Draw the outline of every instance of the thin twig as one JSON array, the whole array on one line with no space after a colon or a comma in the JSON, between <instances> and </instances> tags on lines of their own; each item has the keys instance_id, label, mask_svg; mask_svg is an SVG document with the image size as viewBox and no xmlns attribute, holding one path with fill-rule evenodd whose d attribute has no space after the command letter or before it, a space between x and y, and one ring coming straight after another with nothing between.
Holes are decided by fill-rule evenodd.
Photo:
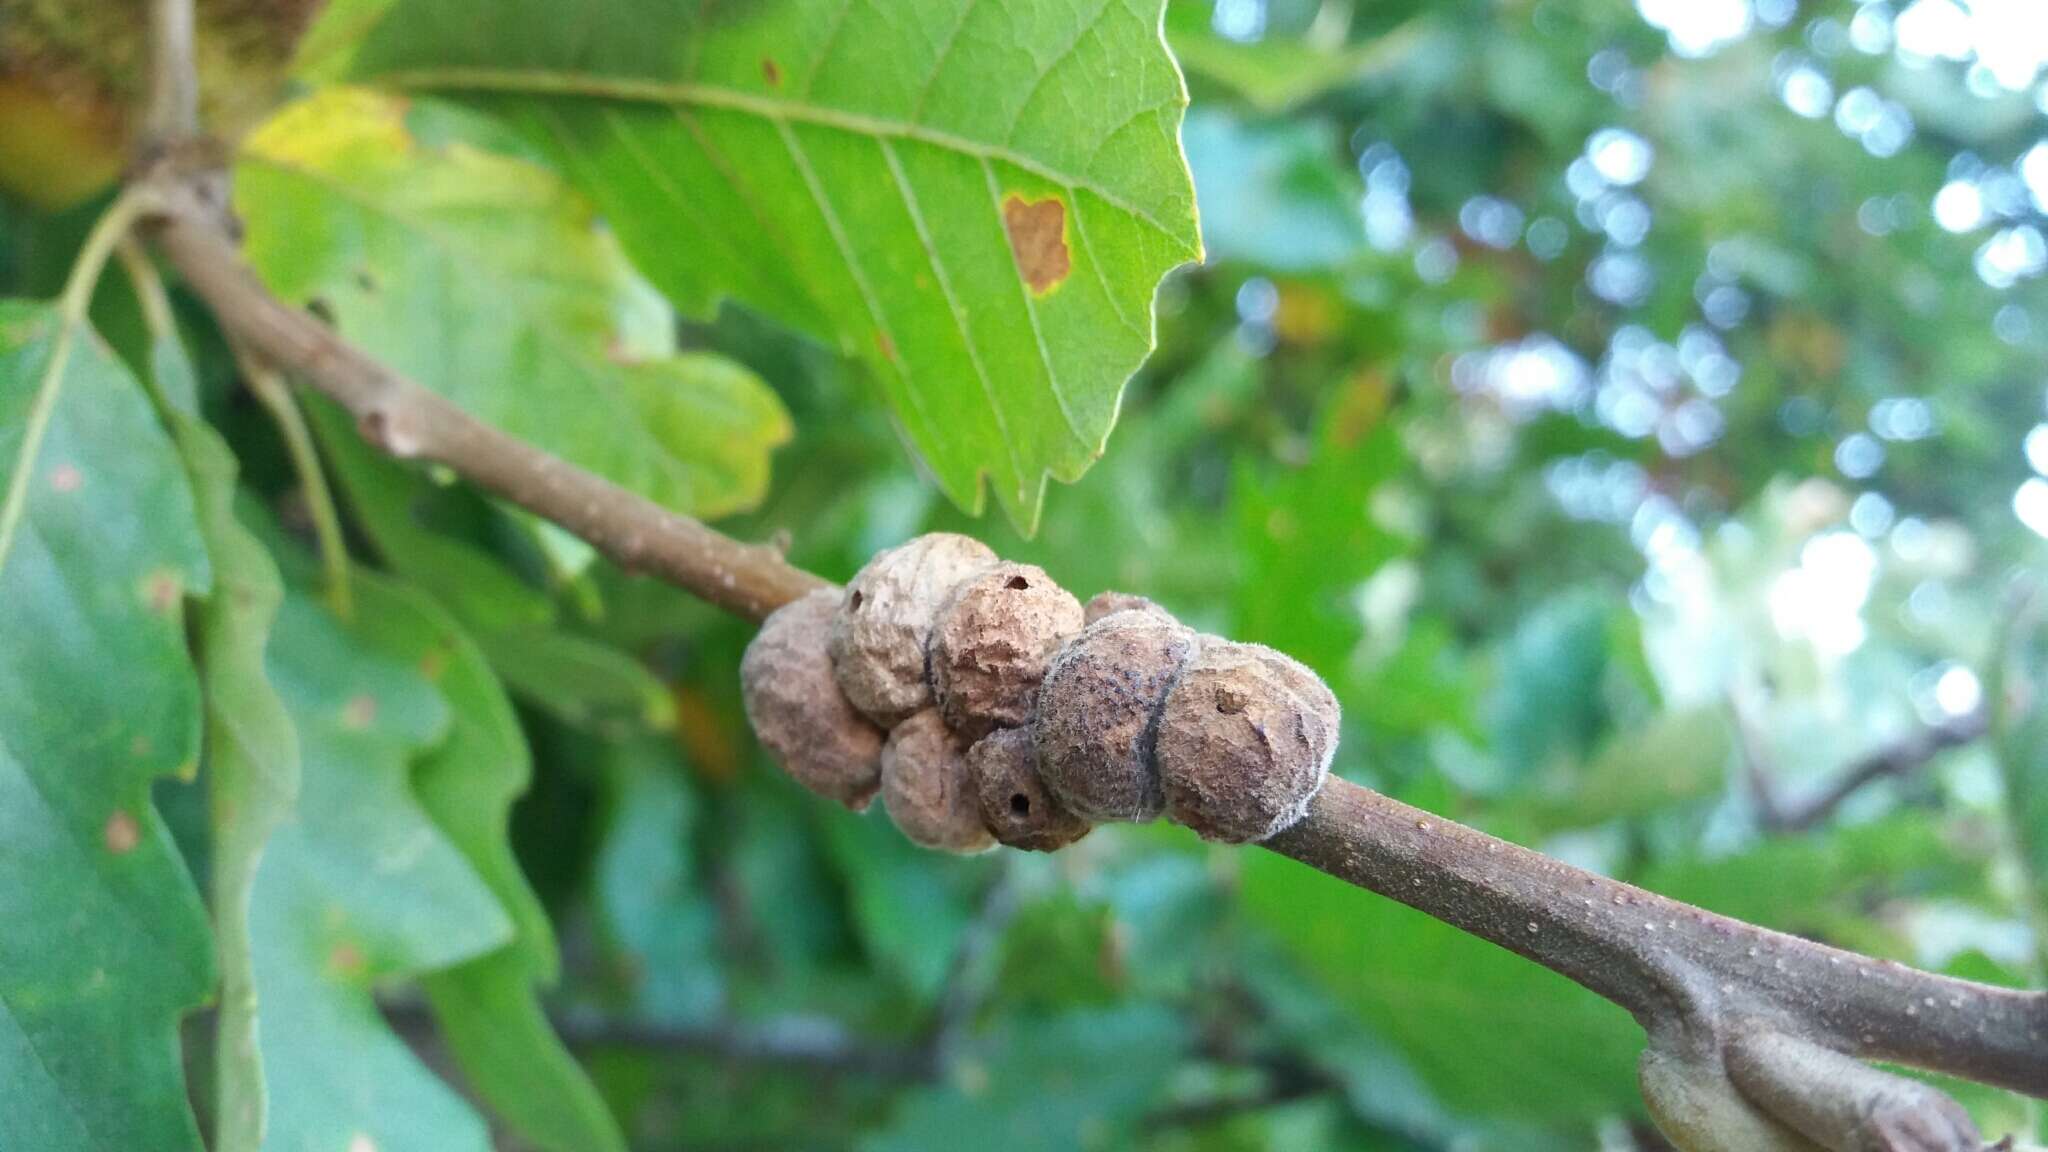
<instances>
[{"instance_id":1,"label":"thin twig","mask_svg":"<svg viewBox=\"0 0 2048 1152\"><path fill-rule=\"evenodd\" d=\"M1656 1039L1663 1028L1713 1029L1736 1021L1760 1019L1841 1052L1944 1071L2035 1095L2048 1095L2048 996L1969 983L1878 961L1721 917L1552 860L1343 781L1332 778L1301 823L1263 845L1354 884L1382 893L1549 967L1631 1010ZM244 267L220 225L190 197L174 198L160 235L165 250L229 332L351 410L369 441L398 457L437 460L475 483L570 529L629 567L649 571L720 606L756 619L823 582L787 564L775 550L741 544L489 428L350 346L308 314L273 298Z\"/></svg>"},{"instance_id":2,"label":"thin twig","mask_svg":"<svg viewBox=\"0 0 2048 1152\"><path fill-rule=\"evenodd\" d=\"M1747 785L1756 811L1757 822L1765 831L1783 834L1807 831L1826 822L1849 800L1874 783L1909 776L1946 752L1973 743L1986 735L1990 726L1989 710L1981 707L1935 724L1923 726L1844 765L1821 787L1802 800L1787 800L1775 782L1774 763L1765 738L1750 709L1731 699L1730 708L1738 736Z\"/></svg>"},{"instance_id":3,"label":"thin twig","mask_svg":"<svg viewBox=\"0 0 2048 1152\"><path fill-rule=\"evenodd\" d=\"M138 300L145 327L153 341L168 341L177 339L177 325L169 295L161 276L140 243L131 234L123 236L116 246L116 255L121 263Z\"/></svg>"},{"instance_id":4,"label":"thin twig","mask_svg":"<svg viewBox=\"0 0 2048 1152\"><path fill-rule=\"evenodd\" d=\"M567 1045L579 1049L624 1048L695 1053L736 1061L855 1073L878 1078L917 1081L930 1080L936 1066L926 1045L892 1044L860 1038L830 1019L796 1016L775 1018L750 1024L733 1023L677 1025L607 1018L572 1012L553 1016L553 1024Z\"/></svg>"},{"instance_id":5,"label":"thin twig","mask_svg":"<svg viewBox=\"0 0 2048 1152\"><path fill-rule=\"evenodd\" d=\"M199 83L195 52L196 24L193 0L151 0L152 87L145 125L145 151L197 137L199 126Z\"/></svg>"},{"instance_id":6,"label":"thin twig","mask_svg":"<svg viewBox=\"0 0 2048 1152\"><path fill-rule=\"evenodd\" d=\"M987 970L987 959L1014 916L1018 903L1015 884L1006 865L986 892L976 913L961 935L940 995L937 1010L927 1038L938 1066L946 1067L964 1046L975 1017L987 997L994 973Z\"/></svg>"},{"instance_id":7,"label":"thin twig","mask_svg":"<svg viewBox=\"0 0 2048 1152\"><path fill-rule=\"evenodd\" d=\"M1988 711L1980 708L1933 725L1918 728L1901 739L1865 755L1843 768L1823 789L1803 801L1781 804L1768 828L1777 832L1802 832L1824 823L1848 800L1875 782L1909 776L1946 752L1973 743L1985 735L1989 726Z\"/></svg>"},{"instance_id":8,"label":"thin twig","mask_svg":"<svg viewBox=\"0 0 2048 1152\"><path fill-rule=\"evenodd\" d=\"M282 373L237 343L232 346L240 372L249 389L267 411L278 430L302 490L322 562L324 587L330 608L344 621L353 615L349 576L350 563L337 505L309 427Z\"/></svg>"}]
</instances>

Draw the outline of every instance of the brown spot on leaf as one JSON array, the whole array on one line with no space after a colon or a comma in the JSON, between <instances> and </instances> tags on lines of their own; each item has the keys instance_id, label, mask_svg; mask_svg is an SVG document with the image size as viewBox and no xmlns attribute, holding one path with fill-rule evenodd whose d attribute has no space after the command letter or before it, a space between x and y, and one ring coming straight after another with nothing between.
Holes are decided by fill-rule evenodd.
<instances>
[{"instance_id":1,"label":"brown spot on leaf","mask_svg":"<svg viewBox=\"0 0 2048 1152\"><path fill-rule=\"evenodd\" d=\"M53 490L60 493L68 493L76 491L82 484L83 478L82 472L75 466L67 463L58 466L50 473L50 485Z\"/></svg>"},{"instance_id":2,"label":"brown spot on leaf","mask_svg":"<svg viewBox=\"0 0 2048 1152\"><path fill-rule=\"evenodd\" d=\"M779 87L782 79L781 68L773 58L764 57L761 61L761 68L763 76L768 85L772 87Z\"/></svg>"},{"instance_id":3,"label":"brown spot on leaf","mask_svg":"<svg viewBox=\"0 0 2048 1152\"><path fill-rule=\"evenodd\" d=\"M342 941L334 945L330 950L328 960L328 968L333 974L345 978L352 978L360 976L366 968L366 960L360 948L352 942Z\"/></svg>"},{"instance_id":4,"label":"brown spot on leaf","mask_svg":"<svg viewBox=\"0 0 2048 1152\"><path fill-rule=\"evenodd\" d=\"M130 753L137 758L147 758L153 750L153 745L149 737L145 734L137 734L132 739L130 745Z\"/></svg>"},{"instance_id":5,"label":"brown spot on leaf","mask_svg":"<svg viewBox=\"0 0 2048 1152\"><path fill-rule=\"evenodd\" d=\"M123 855L131 851L139 844L140 830L136 819L126 811L116 810L109 817L103 829L103 841L108 851L116 855Z\"/></svg>"},{"instance_id":6,"label":"brown spot on leaf","mask_svg":"<svg viewBox=\"0 0 2048 1152\"><path fill-rule=\"evenodd\" d=\"M1020 274L1034 295L1045 296L1067 278L1071 268L1071 259L1065 236L1066 207L1056 196L1030 202L1013 193L1002 201L1003 224Z\"/></svg>"},{"instance_id":7,"label":"brown spot on leaf","mask_svg":"<svg viewBox=\"0 0 2048 1152\"><path fill-rule=\"evenodd\" d=\"M178 605L182 590L182 580L177 572L170 570L158 570L145 578L142 594L145 602L151 610L159 614L168 614Z\"/></svg>"},{"instance_id":8,"label":"brown spot on leaf","mask_svg":"<svg viewBox=\"0 0 2048 1152\"><path fill-rule=\"evenodd\" d=\"M878 330L875 334L875 342L878 350L885 359L893 363L897 358L897 349L893 339L885 332Z\"/></svg>"},{"instance_id":9,"label":"brown spot on leaf","mask_svg":"<svg viewBox=\"0 0 2048 1152\"><path fill-rule=\"evenodd\" d=\"M351 697L344 706L342 712L342 724L353 731L366 729L374 722L377 712L377 704L374 696L364 693Z\"/></svg>"}]
</instances>

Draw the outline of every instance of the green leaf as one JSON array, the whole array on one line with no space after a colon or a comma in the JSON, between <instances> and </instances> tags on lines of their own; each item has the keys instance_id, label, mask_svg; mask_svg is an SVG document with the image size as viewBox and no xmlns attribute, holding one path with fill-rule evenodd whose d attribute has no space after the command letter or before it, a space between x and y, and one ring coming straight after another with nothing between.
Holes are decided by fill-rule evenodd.
<instances>
[{"instance_id":1,"label":"green leaf","mask_svg":"<svg viewBox=\"0 0 2048 1152\"><path fill-rule=\"evenodd\" d=\"M630 272L585 202L544 167L454 141L427 143L411 131L403 101L358 89L329 88L284 110L244 142L236 168L237 207L249 224L245 250L270 287L291 300L322 302L342 332L383 360L487 421L678 511L711 518L752 505L767 489L769 450L789 438L790 424L779 400L749 371L716 355L651 353L621 332L641 297Z\"/></svg>"},{"instance_id":2,"label":"green leaf","mask_svg":"<svg viewBox=\"0 0 2048 1152\"><path fill-rule=\"evenodd\" d=\"M1510 780L1536 775L1559 764L1572 764L1587 754L1610 720L1602 688L1613 662L1610 654L1619 608L1597 593L1581 590L1561 594L1527 612L1499 654L1496 689L1483 707L1502 773Z\"/></svg>"},{"instance_id":3,"label":"green leaf","mask_svg":"<svg viewBox=\"0 0 2048 1152\"><path fill-rule=\"evenodd\" d=\"M602 760L608 795L602 845L595 861L594 887L600 923L614 949L636 1012L647 1019L694 1023L711 1018L724 1000L717 955L717 910L702 892L693 857L699 835L697 801L670 754L665 756L645 742L629 742L608 749Z\"/></svg>"},{"instance_id":4,"label":"green leaf","mask_svg":"<svg viewBox=\"0 0 2048 1152\"><path fill-rule=\"evenodd\" d=\"M200 1146L182 1075L176 1023L212 990L213 970L204 908L149 796L155 778L194 770L200 737L200 692L185 650L182 598L212 581L194 502L175 451L134 378L82 323L69 326L46 304L0 300L0 471L20 513L0 550L0 920L0 1144L11 1152L191 1152Z\"/></svg>"},{"instance_id":5,"label":"green leaf","mask_svg":"<svg viewBox=\"0 0 2048 1152\"><path fill-rule=\"evenodd\" d=\"M1272 853L1250 853L1243 861L1243 898L1247 912L1339 1001L1398 1048L1446 1106L1484 1116L1547 1122L1581 1121L1637 1109L1634 1070L1641 1036L1626 1013L1563 978L1414 910L1348 885Z\"/></svg>"},{"instance_id":6,"label":"green leaf","mask_svg":"<svg viewBox=\"0 0 2048 1152\"><path fill-rule=\"evenodd\" d=\"M898 832L878 805L861 815L833 813L820 830L848 888L854 925L877 967L922 999L938 997L962 936L973 919L972 884L986 873L971 863L917 848Z\"/></svg>"},{"instance_id":7,"label":"green leaf","mask_svg":"<svg viewBox=\"0 0 2048 1152\"><path fill-rule=\"evenodd\" d=\"M279 616L267 666L300 736L302 784L298 818L276 830L258 874L251 918L257 985L263 1004L263 1065L272 1092L268 1147L344 1149L365 1144L385 1152L484 1152L490 1145L483 1121L419 1061L382 1019L371 993L376 986L487 955L510 942L515 928L475 869L435 827L411 790L413 765L450 734L450 709L428 675L447 650L414 596L357 571L355 624L346 626L312 598L293 591Z\"/></svg>"},{"instance_id":8,"label":"green leaf","mask_svg":"<svg viewBox=\"0 0 2048 1152\"><path fill-rule=\"evenodd\" d=\"M447 738L415 768L413 784L430 818L476 870L513 922L514 938L503 948L424 978L423 986L455 1058L476 1090L509 1125L549 1152L623 1152L624 1140L597 1093L548 1023L534 989L556 980L558 964L552 926L511 851L509 825L512 804L528 789L532 762L512 708L480 651L440 612L417 600L412 613L438 640L418 657L431 663L434 681L451 709Z\"/></svg>"},{"instance_id":9,"label":"green leaf","mask_svg":"<svg viewBox=\"0 0 2048 1152\"><path fill-rule=\"evenodd\" d=\"M509 687L529 703L571 724L588 727L667 727L673 720L673 703L664 685L628 653L560 630L554 602L481 549L421 522L441 503L488 508L471 493L435 486L421 473L377 453L359 438L346 414L336 405L309 397L308 415L357 523L387 567L435 597L464 625Z\"/></svg>"},{"instance_id":10,"label":"green leaf","mask_svg":"<svg viewBox=\"0 0 2048 1152\"><path fill-rule=\"evenodd\" d=\"M1516 814L1533 822L1540 831L1592 826L1611 820L1635 817L1714 794L1724 785L1735 738L1725 709L1701 708L1659 714L1648 723L1608 739L1586 765L1567 771L1554 763L1538 774L1531 794L1513 801Z\"/></svg>"},{"instance_id":11,"label":"green leaf","mask_svg":"<svg viewBox=\"0 0 2048 1152\"><path fill-rule=\"evenodd\" d=\"M1874 954L1913 959L1911 938L1900 926L1869 915L1870 908L1905 894L1931 895L1963 902L1982 897L1985 862L1961 853L1941 824L1922 813L1902 812L1870 824L1832 827L1804 835L1770 837L1733 854L1714 856L1696 851L1658 862L1630 879L1649 890L1726 915L1778 930L1819 938Z\"/></svg>"},{"instance_id":12,"label":"green leaf","mask_svg":"<svg viewBox=\"0 0 2048 1152\"><path fill-rule=\"evenodd\" d=\"M1402 66L1429 37L1421 21L1412 19L1387 32L1349 44L1329 45L1291 37L1269 35L1249 42L1227 38L1213 31L1213 14L1199 5L1181 4L1170 7L1166 25L1175 55L1190 74L1224 86L1264 113L1287 112L1336 90L1381 77ZM1224 216L1203 196L1205 217Z\"/></svg>"},{"instance_id":13,"label":"green leaf","mask_svg":"<svg viewBox=\"0 0 2048 1152\"><path fill-rule=\"evenodd\" d=\"M509 703L480 653L438 606L406 586L358 570L352 578L358 614L346 625L297 595L288 614L300 660L323 661L313 696L329 730L320 767L333 777L374 771L374 780L322 781L349 788L356 812L311 813L322 801L309 777L302 826L350 835L313 848L278 843L260 879L267 882L278 867L317 866L323 880L347 881L350 868L375 870L413 890L410 903L380 890L323 893L296 908L324 907L316 926L318 957L299 955L299 980L313 958L330 1014L328 1043L357 1045L366 1071L353 1096L298 1109L304 1132L360 1131L381 1148L434 1146L385 1143L375 1132L387 1110L395 1133L407 1139L468 1141L477 1118L416 1063L376 1017L368 984L417 973L450 1050L471 1086L513 1128L540 1146L555 1151L622 1149L623 1141L593 1088L553 1032L537 999L536 986L554 981L557 963L552 929L510 851L507 826L512 804L529 783L530 757ZM418 714L383 720L387 695L402 692ZM308 1096L307 1067L290 1086ZM308 774L314 772L315 736L307 737ZM280 1075L279 1107L293 1103ZM355 906L355 899L380 899L374 910ZM371 1107L373 1089L395 1094ZM375 853L350 861L349 851Z\"/></svg>"},{"instance_id":14,"label":"green leaf","mask_svg":"<svg viewBox=\"0 0 2048 1152\"><path fill-rule=\"evenodd\" d=\"M267 1107L259 1031L260 1014L249 929L250 905L257 869L272 831L293 812L299 776L297 735L284 705L270 683L265 666L266 649L283 593L278 568L259 539L235 517L238 463L220 434L192 414L191 392L177 386L194 378L190 363L175 336L161 336L152 341L151 360L157 384L171 406L168 418L195 495L200 526L215 576L212 593L197 605L192 639L205 699L207 732L205 763L212 837L210 890L221 985L213 1070L216 1088L215 1147L219 1152L257 1152L262 1142Z\"/></svg>"},{"instance_id":15,"label":"green leaf","mask_svg":"<svg viewBox=\"0 0 2048 1152\"><path fill-rule=\"evenodd\" d=\"M1404 464L1395 428L1381 418L1388 398L1385 388L1366 379L1334 392L1320 418L1313 455L1303 466L1263 477L1242 466L1235 477L1235 533L1245 567L1232 632L1244 640L1270 644L1331 675L1344 667L1364 629L1355 591L1382 563L1404 550L1403 541L1376 521L1370 506L1375 490Z\"/></svg>"},{"instance_id":16,"label":"green leaf","mask_svg":"<svg viewBox=\"0 0 2048 1152\"><path fill-rule=\"evenodd\" d=\"M716 6L672 0L610 0L568 8L545 0L401 0L360 49L356 72L409 90L460 93L488 101L552 147L562 166L598 203L638 266L684 310L701 314L728 297L826 341L865 365L942 487L961 505L979 510L984 474L1014 522L1035 526L1046 475L1075 480L1102 451L1125 381L1152 348L1151 295L1164 272L1201 254L1190 182L1176 139L1186 93L1160 33L1161 1L875 4L798 0Z\"/></svg>"},{"instance_id":17,"label":"green leaf","mask_svg":"<svg viewBox=\"0 0 2048 1152\"><path fill-rule=\"evenodd\" d=\"M676 703L665 684L630 654L604 643L551 627L534 627L477 638L508 687L533 706L568 724L609 733L669 729L675 725Z\"/></svg>"},{"instance_id":18,"label":"green leaf","mask_svg":"<svg viewBox=\"0 0 2048 1152\"><path fill-rule=\"evenodd\" d=\"M990 1038L985 1050L954 1071L956 1083L914 1092L902 1102L891 1125L860 1144L864 1152L904 1152L963 1147L1002 1152L1055 1148L1119 1147L1127 1143L1146 1109L1156 1104L1190 1040L1188 1025L1160 1005L1136 1004L1105 1011L1078 1011L1048 1018L1020 1019Z\"/></svg>"}]
</instances>

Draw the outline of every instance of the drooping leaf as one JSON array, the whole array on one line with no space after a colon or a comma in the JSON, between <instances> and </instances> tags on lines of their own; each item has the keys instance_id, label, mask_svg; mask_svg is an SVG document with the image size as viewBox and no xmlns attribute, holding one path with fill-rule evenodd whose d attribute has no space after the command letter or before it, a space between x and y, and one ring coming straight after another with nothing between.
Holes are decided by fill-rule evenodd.
<instances>
[{"instance_id":1,"label":"drooping leaf","mask_svg":"<svg viewBox=\"0 0 2048 1152\"><path fill-rule=\"evenodd\" d=\"M549 1152L623 1152L624 1140L592 1085L551 1028L537 998L536 987L554 982L558 968L555 940L547 915L512 855L508 828L512 804L527 790L532 761L511 705L480 651L442 613L416 598L409 609L436 642L420 656L451 710L447 738L416 766L412 782L429 817L477 872L511 919L514 936L503 948L425 977L422 984L455 1058L476 1090L511 1127Z\"/></svg>"},{"instance_id":2,"label":"drooping leaf","mask_svg":"<svg viewBox=\"0 0 2048 1152\"><path fill-rule=\"evenodd\" d=\"M638 265L684 310L700 314L729 297L822 339L865 364L944 490L963 506L979 509L984 474L1015 522L1035 525L1046 475L1075 479L1103 449L1125 380L1152 348L1151 295L1166 270L1200 255L1191 189L1176 137L1186 93L1161 37L1159 0L919 4L784 0L742 5L699 5L681 0L612 0L570 8L540 0L401 1L361 47L356 73L415 91L461 93L488 102L551 146L562 166L598 203Z\"/></svg>"},{"instance_id":3,"label":"drooping leaf","mask_svg":"<svg viewBox=\"0 0 2048 1152\"><path fill-rule=\"evenodd\" d=\"M216 1102L214 1144L218 1152L258 1152L268 1107L260 1048L261 1016L249 931L250 905L257 870L272 831L290 815L298 790L298 743L291 719L268 678L264 657L283 593L278 568L259 539L235 517L238 463L222 437L195 415L192 365L174 334L153 339L150 358L157 388L170 408L167 417L197 501L199 523L214 573L213 591L196 606L192 648L200 669L207 728L205 763L211 828L210 889L220 986L213 1069Z\"/></svg>"},{"instance_id":4,"label":"drooping leaf","mask_svg":"<svg viewBox=\"0 0 2048 1152\"><path fill-rule=\"evenodd\" d=\"M150 798L154 778L195 769L200 737L200 687L186 655L181 603L212 582L194 502L174 449L133 375L81 324L69 327L47 305L0 300L0 474L17 517L0 532L0 815L0 1108L0 1146L12 1152L194 1152L200 1145L181 1073L177 1020L207 997L214 977L204 908Z\"/></svg>"},{"instance_id":5,"label":"drooping leaf","mask_svg":"<svg viewBox=\"0 0 2048 1152\"><path fill-rule=\"evenodd\" d=\"M1626 1013L1563 978L1391 900L1367 894L1277 855L1251 852L1243 861L1243 896L1247 913L1332 995L1396 1047L1446 1106L1490 1118L1548 1122L1583 1121L1633 1109L1640 1035Z\"/></svg>"},{"instance_id":6,"label":"drooping leaf","mask_svg":"<svg viewBox=\"0 0 2048 1152\"><path fill-rule=\"evenodd\" d=\"M459 140L425 142L407 125L406 102L358 89L328 88L282 111L243 144L236 170L236 202L249 223L246 246L252 264L281 296L325 304L341 331L389 364L497 426L674 509L709 518L749 506L766 490L769 451L791 433L782 404L752 372L714 355L649 353L621 334L621 318L640 297L631 273L583 200L551 172L528 161L484 152Z\"/></svg>"},{"instance_id":7,"label":"drooping leaf","mask_svg":"<svg viewBox=\"0 0 2048 1152\"><path fill-rule=\"evenodd\" d=\"M357 790L357 811L320 820L331 833L354 821L355 846L332 841L292 859L303 865L316 855L332 877L345 878L346 850L378 852L352 865L382 870L417 893L414 906L394 907L388 893L364 893L385 901L361 928L350 931L354 897L327 893L321 921L325 992L337 1041L341 1012L371 1011L351 1024L366 1079L322 1113L301 1117L330 1131L352 1125L380 1147L434 1146L382 1144L373 1127L387 1103L395 1112L389 1123L403 1138L469 1140L476 1118L419 1067L376 1017L366 984L415 973L465 1079L508 1125L544 1149L604 1152L624 1145L602 1103L545 1018L535 989L555 979L557 963L552 928L509 850L509 806L526 788L531 761L509 702L477 649L438 606L409 587L360 571L353 576L357 614L347 625L294 596L302 659L317 659L321 644L350 646L326 657L352 674L323 673L324 708L352 738L332 741L324 771L375 775L373 780L338 781ZM406 689L431 708L431 729L397 718L389 730L378 727L386 692ZM395 1093L370 1107L365 1085ZM306 805L321 803L309 778Z\"/></svg>"},{"instance_id":8,"label":"drooping leaf","mask_svg":"<svg viewBox=\"0 0 2048 1152\"><path fill-rule=\"evenodd\" d=\"M288 594L277 622L267 667L300 735L301 793L297 817L275 831L257 877L251 920L257 987L263 1006L263 1058L271 1105L267 1148L376 1148L386 1152L485 1152L489 1143L483 1121L413 1055L380 1015L371 991L378 985L478 958L504 947L515 929L477 872L431 822L411 789L413 765L449 734L450 709L430 678L430 653L443 660L442 637L424 624L414 600L359 572L354 575L355 623L347 626L307 595ZM409 645L419 654L409 662L395 653Z\"/></svg>"},{"instance_id":9,"label":"drooping leaf","mask_svg":"<svg viewBox=\"0 0 2048 1152\"><path fill-rule=\"evenodd\" d=\"M699 824L696 797L677 771L672 756L657 755L645 742L631 742L610 750L603 763L608 795L604 838L595 862L594 885L598 916L635 1010L646 1018L671 1022L700 1022L710 1018L725 1001L716 955L717 911L699 887L692 850Z\"/></svg>"}]
</instances>

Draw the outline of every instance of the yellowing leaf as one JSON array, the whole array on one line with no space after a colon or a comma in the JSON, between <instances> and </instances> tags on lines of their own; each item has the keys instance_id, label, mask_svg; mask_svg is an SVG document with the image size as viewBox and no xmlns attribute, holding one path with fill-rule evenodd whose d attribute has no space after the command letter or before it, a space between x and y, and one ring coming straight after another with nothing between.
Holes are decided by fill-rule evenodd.
<instances>
[{"instance_id":1,"label":"yellowing leaf","mask_svg":"<svg viewBox=\"0 0 2048 1152\"><path fill-rule=\"evenodd\" d=\"M493 424L679 511L710 517L749 507L766 491L769 452L790 436L789 418L772 392L752 372L716 356L650 354L619 325L643 303L643 292L585 201L544 168L457 142L428 144L408 129L406 102L360 89L329 88L283 111L245 141L236 172L237 205L248 222L248 258L274 290L291 299L323 304L341 331L373 354Z\"/></svg>"}]
</instances>

